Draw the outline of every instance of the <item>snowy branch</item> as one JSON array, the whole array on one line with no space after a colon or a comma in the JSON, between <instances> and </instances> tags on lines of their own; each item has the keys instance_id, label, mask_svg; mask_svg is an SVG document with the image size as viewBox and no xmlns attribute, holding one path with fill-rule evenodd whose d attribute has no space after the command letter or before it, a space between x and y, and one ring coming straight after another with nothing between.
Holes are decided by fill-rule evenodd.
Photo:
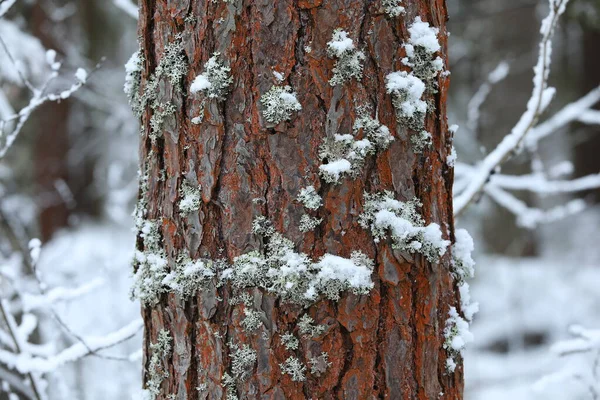
<instances>
[{"instance_id":1,"label":"snowy branch","mask_svg":"<svg viewBox=\"0 0 600 400\"><path fill-rule=\"evenodd\" d=\"M507 77L510 69L510 68L507 62L503 61L498 64L494 70L488 74L487 80L483 83L469 101L467 107L467 127L473 134L477 131L480 115L481 106L484 104L494 85Z\"/></svg>"},{"instance_id":2,"label":"snowy branch","mask_svg":"<svg viewBox=\"0 0 600 400\"><path fill-rule=\"evenodd\" d=\"M24 374L33 372L42 373L47 373L55 370L65 364L73 362L92 354L115 346L131 338L142 329L143 323L142 319L138 319L116 331L101 337L90 337L84 338L88 348L83 343L79 342L51 357L33 357L26 353L14 354L4 350L0 350L0 362Z\"/></svg>"},{"instance_id":3,"label":"snowy branch","mask_svg":"<svg viewBox=\"0 0 600 400\"><path fill-rule=\"evenodd\" d=\"M454 203L456 216L460 215L468 206L479 197L493 172L516 153L526 137L535 127L540 117L550 102L555 92L554 88L549 87L547 83L550 69L551 61L552 38L560 16L564 11L568 0L549 0L550 12L543 22L540 30L542 37L539 47L539 55L537 63L534 68L533 87L532 94L527 104L527 108L513 129L479 165L471 180L462 193L455 198Z\"/></svg>"},{"instance_id":4,"label":"snowy branch","mask_svg":"<svg viewBox=\"0 0 600 400\"><path fill-rule=\"evenodd\" d=\"M1 19L16 2L18 0L6 0L0 4L0 17Z\"/></svg>"},{"instance_id":5,"label":"snowy branch","mask_svg":"<svg viewBox=\"0 0 600 400\"><path fill-rule=\"evenodd\" d=\"M600 112L595 110L589 109L600 100L600 87L597 87L578 100L565 106L550 118L534 128L526 138L526 144L529 149L534 149L539 141L569 124L576 121L588 124L600 124Z\"/></svg>"},{"instance_id":6,"label":"snowy branch","mask_svg":"<svg viewBox=\"0 0 600 400\"><path fill-rule=\"evenodd\" d=\"M13 342L13 345L17 354L23 354L22 350L24 346L24 342L19 334L17 324L14 318L10 312L10 308L8 306L8 302L4 299L0 299L0 311L7 327L10 336ZM31 389L33 393L33 398L37 400L42 400L38 387L39 385L35 377L29 371L26 374L29 380ZM0 361L2 361L1 353L5 353L13 357L14 354L1 349L0 350Z\"/></svg>"},{"instance_id":7,"label":"snowy branch","mask_svg":"<svg viewBox=\"0 0 600 400\"><path fill-rule=\"evenodd\" d=\"M516 216L518 224L526 228L532 229L539 225L554 222L578 213L585 209L586 205L584 201L580 199L571 200L565 204L554 207L548 210L528 207L527 204L499 187L494 185L486 185L485 189L485 193L489 195L497 204L505 208Z\"/></svg>"},{"instance_id":8,"label":"snowy branch","mask_svg":"<svg viewBox=\"0 0 600 400\"><path fill-rule=\"evenodd\" d=\"M68 99L71 95L85 84L87 77L87 72L81 68L75 73L76 81L71 87L57 94L45 94L47 87L58 75L57 71L53 71L41 89L34 89L33 95L28 104L17 113L12 116L0 121L0 138L4 137L4 128L11 122L16 121L16 126L6 135L4 143L0 145L0 160L4 157L18 136L23 127L30 117L33 112L42 105L47 102L56 102Z\"/></svg>"}]
</instances>

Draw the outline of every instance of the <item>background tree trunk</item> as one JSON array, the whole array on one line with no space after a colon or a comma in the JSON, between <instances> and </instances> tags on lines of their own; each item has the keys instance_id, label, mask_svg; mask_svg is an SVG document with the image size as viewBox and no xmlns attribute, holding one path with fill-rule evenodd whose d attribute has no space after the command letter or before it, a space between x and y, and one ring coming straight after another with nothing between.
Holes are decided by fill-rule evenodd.
<instances>
[{"instance_id":1,"label":"background tree trunk","mask_svg":"<svg viewBox=\"0 0 600 400\"><path fill-rule=\"evenodd\" d=\"M346 294L338 301L323 300L308 308L287 304L257 288L252 291L254 303L265 316L262 327L250 334L242 330L244 304L233 304L230 285L205 289L187 301L171 293L163 295L158 305L142 309L145 322L145 366L148 370L160 330L170 331L173 351L160 359L160 368L169 373L160 386L160 398L221 399L227 395L221 377L231 369L231 343L246 344L257 352L257 360L248 378L235 384L240 399L400 399L462 399L463 373L461 364L454 373L447 373L443 331L450 307L460 303L449 268L449 250L438 264L393 250L388 242L375 243L369 232L358 225L365 192L393 191L400 200L420 199L425 222L439 222L446 238L453 238L451 188L454 174L446 162L452 143L446 120L447 77L439 77L439 92L429 97L436 110L427 114L426 127L433 136L433 148L415 155L409 141L412 132L397 125L391 99L385 88L385 75L406 68L401 63L409 25L417 15L440 30L441 56L446 60L446 9L444 0L403 1L407 13L393 19L386 15L379 0L230 0L141 0L139 31L144 63L141 86L143 90L162 57L166 46L180 34L189 68L180 90L162 78L158 87L158 101L171 101L177 111L163 120L162 135L154 142L150 139L152 110L147 106L142 116L141 170L149 175L147 218L159 221L162 244L171 265L184 248L194 258L231 259L251 250L262 250L261 240L252 233L252 220L263 215L301 251L316 259L325 253L348 257L353 250L360 250L376 261L373 290L367 295ZM381 123L389 127L395 139L388 150L369 157L359 177L333 185L318 179L319 147L327 135L351 132L358 105L370 105ZM224 102L207 101L203 123L194 126L190 119L199 113L199 101L189 93L190 84L215 51L230 65L234 83ZM325 51L335 29L343 28L366 55L363 78L334 87L329 84L334 63ZM292 86L303 109L289 120L272 128L261 116L259 98L277 82L272 71L282 73L285 84ZM298 227L304 208L295 200L300 189L312 184L324 199L318 215L324 221L314 232L302 233ZM319 377L307 371L304 382L294 382L279 366L292 354L308 367L308 360L327 351L331 365ZM298 350L286 350L279 336L288 331L298 336L297 319L306 313L327 329L315 338L301 338ZM197 214L181 216L177 206L184 177L201 186L201 205Z\"/></svg>"}]
</instances>

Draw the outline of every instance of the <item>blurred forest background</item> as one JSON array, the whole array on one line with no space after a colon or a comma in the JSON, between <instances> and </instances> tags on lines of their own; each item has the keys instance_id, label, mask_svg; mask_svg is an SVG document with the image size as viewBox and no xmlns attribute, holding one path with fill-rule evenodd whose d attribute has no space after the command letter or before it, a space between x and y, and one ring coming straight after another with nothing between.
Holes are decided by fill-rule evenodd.
<instances>
[{"instance_id":1,"label":"blurred forest background","mask_svg":"<svg viewBox=\"0 0 600 400\"><path fill-rule=\"evenodd\" d=\"M35 111L7 155L0 162L0 294L9 300L17 282L20 289L35 293L37 282L23 263L23 248L34 237L43 242L37 270L48 291L57 288L79 288L57 292L51 311L31 300L22 311L34 316L30 333L41 343L52 343L35 351L51 354L75 342L76 336L103 336L139 318L139 305L128 300L135 238L131 213L136 200L138 183L138 125L123 91L124 65L137 48L136 7L127 0L0 0L0 15L8 3L14 3L0 20L0 36L20 69L35 86L43 83L52 68L47 62L46 49L55 49L62 64L59 76L52 84L58 88L70 88L77 67L92 71L85 84L65 101L48 103ZM570 325L600 328L600 190L546 196L523 190L516 194L530 205L546 209L575 198L584 199L578 213L527 229L518 218L486 196L458 219L457 226L467 228L475 239L477 270L470 295L481 305L471 328L476 340L466 354L466 398L475 400L514 399L599 399L598 354L590 353L560 356L550 350L555 342L568 338ZM531 93L532 67L537 59L540 22L546 12L547 0L447 0L449 11L451 91L449 101L449 123L460 125L454 139L459 162L474 164L490 151L511 129L523 111ZM549 81L558 90L546 117L600 84L600 0L571 0L554 41L553 70ZM93 355L60 367L46 376L50 399L129 399L141 386L141 333L102 354L118 355L115 360ZM551 178L577 177L600 172L600 126L574 122L545 140L537 148L513 159L502 172L513 174L540 172ZM27 104L31 95L3 47L0 47L0 120L8 118ZM54 310L73 332L57 327ZM0 382L9 380L10 372L0 364ZM0 387L0 399L9 399L5 384Z\"/></svg>"}]
</instances>

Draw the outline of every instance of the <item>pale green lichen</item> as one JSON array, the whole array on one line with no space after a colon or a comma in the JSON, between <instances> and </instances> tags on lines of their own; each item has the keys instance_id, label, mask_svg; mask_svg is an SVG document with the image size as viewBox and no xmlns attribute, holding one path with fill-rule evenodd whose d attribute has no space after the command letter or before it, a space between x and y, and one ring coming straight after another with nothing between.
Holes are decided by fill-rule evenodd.
<instances>
[{"instance_id":1,"label":"pale green lichen","mask_svg":"<svg viewBox=\"0 0 600 400\"><path fill-rule=\"evenodd\" d=\"M132 108L137 116L141 116L148 105L154 111L150 121L151 130L149 136L153 142L162 135L161 129L165 118L175 113L175 106L169 102L162 102L158 100L160 82L165 78L168 80L175 91L181 91L181 85L183 77L187 74L188 66L183 49L182 40L182 36L178 34L174 41L165 45L163 54L155 71L149 78L141 96L132 104Z\"/></svg>"},{"instance_id":2,"label":"pale green lichen","mask_svg":"<svg viewBox=\"0 0 600 400\"><path fill-rule=\"evenodd\" d=\"M279 86L273 85L269 91L262 95L260 101L262 105L262 115L268 123L278 124L283 121L290 120L293 112L300 111L302 108L296 97L296 93L292 92L291 86Z\"/></svg>"},{"instance_id":3,"label":"pale green lichen","mask_svg":"<svg viewBox=\"0 0 600 400\"><path fill-rule=\"evenodd\" d=\"M305 337L317 337L323 334L326 328L324 325L317 325L311 316L305 313L298 321L297 325L300 333Z\"/></svg>"},{"instance_id":4,"label":"pale green lichen","mask_svg":"<svg viewBox=\"0 0 600 400\"><path fill-rule=\"evenodd\" d=\"M358 136L362 130L363 137L366 137L377 150L382 151L388 148L391 143L394 139L388 127L382 124L377 119L371 118L368 107L359 107L357 111L358 116L354 123L353 127L354 135Z\"/></svg>"},{"instance_id":5,"label":"pale green lichen","mask_svg":"<svg viewBox=\"0 0 600 400\"><path fill-rule=\"evenodd\" d=\"M151 117L149 125L150 125L150 132L149 137L153 143L159 138L163 135L162 128L166 118L175 114L176 110L172 103L166 102L168 103L153 103L152 107L154 111Z\"/></svg>"},{"instance_id":6,"label":"pale green lichen","mask_svg":"<svg viewBox=\"0 0 600 400\"><path fill-rule=\"evenodd\" d=\"M190 92L193 93L203 92L207 97L220 100L224 100L229 90L229 86L233 83L233 79L231 75L231 68L225 65L220 59L220 53L216 52L206 63L204 66L204 72L195 78L190 87Z\"/></svg>"},{"instance_id":7,"label":"pale green lichen","mask_svg":"<svg viewBox=\"0 0 600 400\"><path fill-rule=\"evenodd\" d=\"M392 95L392 101L396 114L396 118L399 124L403 125L415 131L422 131L425 127L425 116L427 112L427 103L422 98L426 89L425 83L417 77L404 71L398 71L386 75L386 88L388 93Z\"/></svg>"},{"instance_id":8,"label":"pale green lichen","mask_svg":"<svg viewBox=\"0 0 600 400\"><path fill-rule=\"evenodd\" d=\"M245 318L241 322L242 328L247 332L251 332L255 331L260 328L263 324L262 319L262 313L258 311L253 310L247 307L244 310Z\"/></svg>"},{"instance_id":9,"label":"pale green lichen","mask_svg":"<svg viewBox=\"0 0 600 400\"><path fill-rule=\"evenodd\" d=\"M280 364L280 369L281 367L282 374L290 375L292 381L299 382L306 380L306 366L303 365L297 357L291 356L284 362Z\"/></svg>"},{"instance_id":10,"label":"pale green lichen","mask_svg":"<svg viewBox=\"0 0 600 400\"><path fill-rule=\"evenodd\" d=\"M125 75L124 91L128 98L129 103L135 113L139 117L141 116L140 109L140 87L141 83L143 66L145 59L140 49L132 54L132 55L125 65L126 77Z\"/></svg>"},{"instance_id":11,"label":"pale green lichen","mask_svg":"<svg viewBox=\"0 0 600 400\"><path fill-rule=\"evenodd\" d=\"M392 192L386 191L378 194L371 194L365 193L363 212L358 221L365 229L370 229L376 243L389 235L393 242L392 247L409 253L419 253L426 257L430 262L437 262L445 253L450 242L443 239L439 224L431 223L426 226L424 220L418 210L422 204L416 199L405 202L395 200Z\"/></svg>"},{"instance_id":12,"label":"pale green lichen","mask_svg":"<svg viewBox=\"0 0 600 400\"><path fill-rule=\"evenodd\" d=\"M356 140L354 136L350 134L336 134L332 137L328 137L319 149L319 156L325 163L319 166L319 171L321 176L326 182L335 184L340 183L340 178L346 174L355 179L360 172L364 164L366 156L375 152L375 148L368 139Z\"/></svg>"},{"instance_id":13,"label":"pale green lichen","mask_svg":"<svg viewBox=\"0 0 600 400\"><path fill-rule=\"evenodd\" d=\"M296 199L301 202L307 209L313 210L317 210L322 204L322 199L315 189L312 185L301 189Z\"/></svg>"},{"instance_id":14,"label":"pale green lichen","mask_svg":"<svg viewBox=\"0 0 600 400\"><path fill-rule=\"evenodd\" d=\"M382 4L386 13L389 17L397 17L405 13L405 8L400 4L402 4L401 0L382 0Z\"/></svg>"},{"instance_id":15,"label":"pale green lichen","mask_svg":"<svg viewBox=\"0 0 600 400\"><path fill-rule=\"evenodd\" d=\"M370 276L373 268L373 262L360 252L353 252L350 259L326 254L315 262L311 261L307 254L295 252L293 243L278 232L276 232L266 219L259 217L254 222L254 231L266 237L265 254L255 251L244 254L234 259L232 267L224 271L224 278L230 280L234 287L240 288L251 287L261 287L281 297L283 301L301 304L307 306L315 302L321 294L332 299L338 299L341 291L350 290L358 294L367 294L373 286Z\"/></svg>"},{"instance_id":16,"label":"pale green lichen","mask_svg":"<svg viewBox=\"0 0 600 400\"><path fill-rule=\"evenodd\" d=\"M226 389L227 395L226 400L238 400L238 397L236 393L236 383L234 378L226 372L225 372L222 377L222 384L225 389Z\"/></svg>"},{"instance_id":17,"label":"pale green lichen","mask_svg":"<svg viewBox=\"0 0 600 400\"><path fill-rule=\"evenodd\" d=\"M229 343L231 363L231 374L237 379L241 381L245 380L250 374L257 359L257 352L251 348L247 344L243 344L241 347L233 343Z\"/></svg>"},{"instance_id":18,"label":"pale green lichen","mask_svg":"<svg viewBox=\"0 0 600 400\"><path fill-rule=\"evenodd\" d=\"M148 370L148 379L146 385L146 391L150 400L156 400L160 394L160 387L164 379L169 378L169 373L163 364L164 358L168 357L171 353L171 343L172 339L169 332L163 329L159 331L156 343L150 343L150 351L151 355Z\"/></svg>"},{"instance_id":19,"label":"pale green lichen","mask_svg":"<svg viewBox=\"0 0 600 400\"><path fill-rule=\"evenodd\" d=\"M131 291L131 297L139 299L143 306L153 306L158 303L160 295L166 291L162 282L168 273L168 263L166 254L160 245L161 239L158 221L152 220L144 220L140 228L140 234L143 244L143 251L138 250L135 252L133 284Z\"/></svg>"},{"instance_id":20,"label":"pale green lichen","mask_svg":"<svg viewBox=\"0 0 600 400\"><path fill-rule=\"evenodd\" d=\"M187 180L183 180L179 193L180 195L179 208L181 216L185 216L190 213L196 212L200 209L201 201L201 192L200 187L196 187L191 185Z\"/></svg>"},{"instance_id":21,"label":"pale green lichen","mask_svg":"<svg viewBox=\"0 0 600 400\"><path fill-rule=\"evenodd\" d=\"M333 76L329 82L331 86L339 85L353 78L361 80L363 71L363 63L366 57L363 52L355 48L352 39L349 38L347 32L341 29L336 29L333 33L331 41L328 44L328 56L337 59L333 69Z\"/></svg>"},{"instance_id":22,"label":"pale green lichen","mask_svg":"<svg viewBox=\"0 0 600 400\"><path fill-rule=\"evenodd\" d=\"M340 179L345 176L356 178L360 173L367 156L374 154L378 151L382 151L388 148L393 139L388 128L375 119L371 118L367 107L358 107L358 115L353 127L353 134L335 134L331 137L327 137L319 150L319 156L324 163L319 166L320 175L326 182L335 184L340 183ZM363 139L356 139L362 135Z\"/></svg>"},{"instance_id":23,"label":"pale green lichen","mask_svg":"<svg viewBox=\"0 0 600 400\"><path fill-rule=\"evenodd\" d=\"M432 145L432 137L430 133L425 130L421 130L423 131L413 133L410 139L413 151L418 154L431 147Z\"/></svg>"},{"instance_id":24,"label":"pale green lichen","mask_svg":"<svg viewBox=\"0 0 600 400\"><path fill-rule=\"evenodd\" d=\"M297 338L291 333L288 332L282 335L281 336L281 341L285 348L290 351L297 350L299 345L299 342Z\"/></svg>"},{"instance_id":25,"label":"pale green lichen","mask_svg":"<svg viewBox=\"0 0 600 400\"><path fill-rule=\"evenodd\" d=\"M324 219L320 218L313 217L307 214L303 214L300 220L299 229L299 230L304 233L311 231L313 231L316 227L320 225L323 220Z\"/></svg>"},{"instance_id":26,"label":"pale green lichen","mask_svg":"<svg viewBox=\"0 0 600 400\"><path fill-rule=\"evenodd\" d=\"M435 79L444 69L444 64L442 58L437 55L441 47L437 38L440 29L430 26L426 21L422 21L420 17L416 17L412 24L408 27L409 37L408 43L403 44L408 56L402 59L402 63L412 68L413 74L426 83L428 91L431 93L436 93L436 84Z\"/></svg>"},{"instance_id":27,"label":"pale green lichen","mask_svg":"<svg viewBox=\"0 0 600 400\"><path fill-rule=\"evenodd\" d=\"M182 298L187 299L196 294L198 290L207 286L208 282L216 275L215 267L215 263L209 260L192 260L187 252L183 252L179 254L176 263L176 268L165 276L161 282L165 292L171 292L176 294Z\"/></svg>"},{"instance_id":28,"label":"pale green lichen","mask_svg":"<svg viewBox=\"0 0 600 400\"><path fill-rule=\"evenodd\" d=\"M474 243L469 233L464 229L457 229L455 232L455 242L452 247L452 269L453 275L459 282L463 282L470 278L474 278L475 268L474 270L475 262L472 257L472 253L474 250Z\"/></svg>"}]
</instances>

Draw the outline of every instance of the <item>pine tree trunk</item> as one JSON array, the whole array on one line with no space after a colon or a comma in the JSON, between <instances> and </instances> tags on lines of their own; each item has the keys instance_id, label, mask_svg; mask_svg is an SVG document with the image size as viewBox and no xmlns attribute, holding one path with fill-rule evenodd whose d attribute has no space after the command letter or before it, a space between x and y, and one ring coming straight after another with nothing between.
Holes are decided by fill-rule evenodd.
<instances>
[{"instance_id":1,"label":"pine tree trunk","mask_svg":"<svg viewBox=\"0 0 600 400\"><path fill-rule=\"evenodd\" d=\"M139 213L145 221L158 221L160 246L172 272L184 253L195 259L232 261L253 250L264 253L267 239L253 232L253 221L261 216L295 245L295 250L317 260L326 253L348 258L353 251L361 251L374 261L373 287L367 295L344 291L338 301L321 297L307 307L291 302L263 288L237 288L231 283L212 280L189 297L159 288L157 300L144 303L145 335L145 384L155 398L194 399L236 398L245 399L462 399L463 371L460 363L453 373L447 371L444 331L450 307L459 308L460 299L450 270L450 250L434 264L419 254L393 249L390 238L375 242L370 230L358 224L365 202L363 194L390 190L398 200L420 199L424 223L438 222L445 238L454 240L451 193L453 172L446 161L452 147L446 119L447 74L436 77L437 93L428 90L425 127L432 135L432 145L417 153L410 138L418 134L397 122L391 95L386 92L386 75L397 70L411 70L402 64L409 27L417 16L439 29L440 57L446 62L446 1L404 0L405 14L391 16L379 0L141 0L139 29L142 60L140 92L156 100L141 103L142 132L140 150L142 181ZM336 185L319 177L320 145L335 134L352 133L360 105L391 130L394 140L387 149L366 156L356 175L344 175ZM353 77L334 87L330 84L336 59L326 52L335 29L342 28L365 55L362 78ZM214 53L231 69L232 83L221 100L190 93L190 85ZM303 109L279 124L267 122L260 99L274 85L290 85ZM181 81L171 78L181 61L165 62L167 73L156 74L160 63L168 56L164 49L180 40L185 68ZM297 199L300 190L312 184L324 203L315 211L305 209ZM235 372L236 351L246 346L255 353L242 374ZM200 202L187 213L179 207L183 196L198 187ZM324 220L313 230L303 233L299 228L303 213ZM314 320L314 335L301 333L297 323L306 313ZM285 362L293 356L306 368L298 377L285 370ZM148 231L140 228L138 251L148 253ZM249 329L246 308L259 313L258 329ZM300 342L296 350L281 341L284 333L290 333ZM166 347L160 336L167 331L170 338ZM282 75L282 84L274 71Z\"/></svg>"}]
</instances>

